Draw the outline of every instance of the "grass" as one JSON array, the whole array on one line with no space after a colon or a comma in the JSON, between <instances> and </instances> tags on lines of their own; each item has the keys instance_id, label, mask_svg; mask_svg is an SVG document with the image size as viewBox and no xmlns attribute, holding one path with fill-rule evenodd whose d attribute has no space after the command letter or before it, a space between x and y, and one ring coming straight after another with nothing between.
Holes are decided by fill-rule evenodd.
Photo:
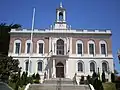
<instances>
[{"instance_id":1,"label":"grass","mask_svg":"<svg viewBox=\"0 0 120 90\"><path fill-rule=\"evenodd\" d=\"M116 90L115 84L110 82L106 82L108 83L103 83L104 90Z\"/></svg>"},{"instance_id":2,"label":"grass","mask_svg":"<svg viewBox=\"0 0 120 90\"><path fill-rule=\"evenodd\" d=\"M9 83L9 86L14 90L15 88L15 83ZM23 88L19 87L18 90L24 90L25 88L25 86L21 87Z\"/></svg>"}]
</instances>

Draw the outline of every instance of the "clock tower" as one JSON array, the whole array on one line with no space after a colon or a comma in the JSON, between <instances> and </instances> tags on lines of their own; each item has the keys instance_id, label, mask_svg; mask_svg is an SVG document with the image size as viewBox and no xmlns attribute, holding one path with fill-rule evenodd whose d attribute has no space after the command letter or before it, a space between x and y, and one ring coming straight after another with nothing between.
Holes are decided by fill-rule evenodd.
<instances>
[{"instance_id":1,"label":"clock tower","mask_svg":"<svg viewBox=\"0 0 120 90\"><path fill-rule=\"evenodd\" d=\"M66 9L64 8L63 7L61 2L59 8L56 9L56 18L54 26L54 29L58 29L58 30L62 29L63 30L67 29L66 18Z\"/></svg>"}]
</instances>

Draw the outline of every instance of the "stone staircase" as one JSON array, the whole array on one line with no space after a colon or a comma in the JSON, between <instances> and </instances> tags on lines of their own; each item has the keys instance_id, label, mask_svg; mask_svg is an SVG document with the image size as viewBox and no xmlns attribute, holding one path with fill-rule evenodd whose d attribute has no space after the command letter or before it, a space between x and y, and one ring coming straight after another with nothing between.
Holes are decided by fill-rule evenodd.
<instances>
[{"instance_id":1,"label":"stone staircase","mask_svg":"<svg viewBox=\"0 0 120 90\"><path fill-rule=\"evenodd\" d=\"M58 78L54 79L45 80L43 84L31 84L28 90L90 90L88 85L77 85L73 84L73 81L69 79L63 78L60 79Z\"/></svg>"}]
</instances>

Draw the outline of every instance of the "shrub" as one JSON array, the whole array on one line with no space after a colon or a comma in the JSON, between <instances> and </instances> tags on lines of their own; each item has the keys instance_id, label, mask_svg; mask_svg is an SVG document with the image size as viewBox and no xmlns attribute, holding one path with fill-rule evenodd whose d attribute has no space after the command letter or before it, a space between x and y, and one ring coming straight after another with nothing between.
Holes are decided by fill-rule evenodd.
<instances>
[{"instance_id":1,"label":"shrub","mask_svg":"<svg viewBox=\"0 0 120 90\"><path fill-rule=\"evenodd\" d=\"M40 80L40 76L37 72L36 77L37 78L35 79Z\"/></svg>"},{"instance_id":2,"label":"shrub","mask_svg":"<svg viewBox=\"0 0 120 90\"><path fill-rule=\"evenodd\" d=\"M114 82L115 82L115 77L114 73L111 73L111 81Z\"/></svg>"},{"instance_id":3,"label":"shrub","mask_svg":"<svg viewBox=\"0 0 120 90\"><path fill-rule=\"evenodd\" d=\"M33 81L33 77L27 77L27 83L31 83L32 85Z\"/></svg>"},{"instance_id":4,"label":"shrub","mask_svg":"<svg viewBox=\"0 0 120 90\"><path fill-rule=\"evenodd\" d=\"M95 72L93 72L92 77L93 79L97 77L98 77L97 73Z\"/></svg>"},{"instance_id":5,"label":"shrub","mask_svg":"<svg viewBox=\"0 0 120 90\"><path fill-rule=\"evenodd\" d=\"M106 82L105 73L103 70L102 75L102 82Z\"/></svg>"},{"instance_id":6,"label":"shrub","mask_svg":"<svg viewBox=\"0 0 120 90\"><path fill-rule=\"evenodd\" d=\"M99 78L94 79L93 84L93 85L95 89L96 90L104 90L103 87L102 82L99 80L98 79Z\"/></svg>"},{"instance_id":7,"label":"shrub","mask_svg":"<svg viewBox=\"0 0 120 90\"><path fill-rule=\"evenodd\" d=\"M90 84L92 84L92 80L89 74L87 77L87 82Z\"/></svg>"},{"instance_id":8,"label":"shrub","mask_svg":"<svg viewBox=\"0 0 120 90\"><path fill-rule=\"evenodd\" d=\"M35 72L32 76L33 79L37 79L36 78Z\"/></svg>"},{"instance_id":9,"label":"shrub","mask_svg":"<svg viewBox=\"0 0 120 90\"><path fill-rule=\"evenodd\" d=\"M39 84L40 83L39 80L36 79L34 82L34 83Z\"/></svg>"},{"instance_id":10,"label":"shrub","mask_svg":"<svg viewBox=\"0 0 120 90\"><path fill-rule=\"evenodd\" d=\"M80 84L84 84L85 83L84 80L84 76L81 76L80 83Z\"/></svg>"}]
</instances>

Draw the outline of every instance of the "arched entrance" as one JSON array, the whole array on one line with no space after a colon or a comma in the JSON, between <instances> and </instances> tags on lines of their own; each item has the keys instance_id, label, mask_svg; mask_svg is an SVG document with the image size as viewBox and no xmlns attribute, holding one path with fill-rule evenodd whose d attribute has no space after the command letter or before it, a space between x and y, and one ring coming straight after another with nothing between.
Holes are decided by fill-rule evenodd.
<instances>
[{"instance_id":1,"label":"arched entrance","mask_svg":"<svg viewBox=\"0 0 120 90\"><path fill-rule=\"evenodd\" d=\"M59 62L58 64L57 62L56 69L56 77L60 78L64 78L64 67L63 63Z\"/></svg>"}]
</instances>

